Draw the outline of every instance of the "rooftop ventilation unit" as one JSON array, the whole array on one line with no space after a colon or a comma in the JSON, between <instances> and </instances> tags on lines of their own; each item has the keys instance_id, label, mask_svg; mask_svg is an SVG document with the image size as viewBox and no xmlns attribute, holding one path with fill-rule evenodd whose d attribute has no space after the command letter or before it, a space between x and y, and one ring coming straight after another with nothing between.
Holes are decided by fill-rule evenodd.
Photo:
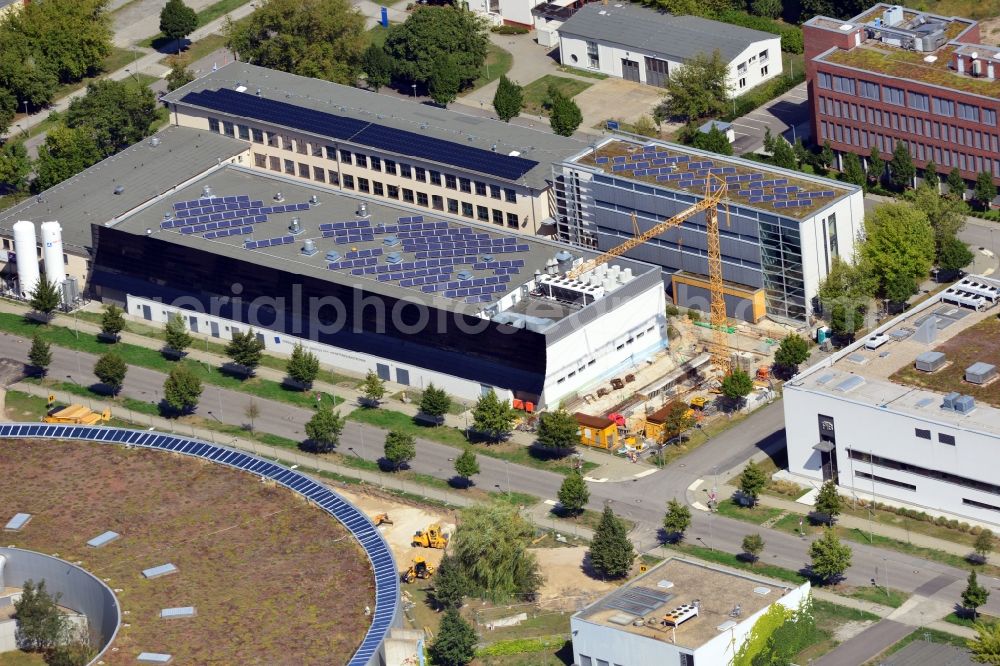
<instances>
[{"instance_id":1,"label":"rooftop ventilation unit","mask_svg":"<svg viewBox=\"0 0 1000 666\"><path fill-rule=\"evenodd\" d=\"M124 191L125 190L124 186L120 185L118 185L113 190L115 195L121 195Z\"/></svg>"},{"instance_id":2,"label":"rooftop ventilation unit","mask_svg":"<svg viewBox=\"0 0 1000 666\"><path fill-rule=\"evenodd\" d=\"M288 228L291 234L296 235L302 233L303 229L300 223L300 218L296 217L293 217L290 223Z\"/></svg>"},{"instance_id":3,"label":"rooftop ventilation unit","mask_svg":"<svg viewBox=\"0 0 1000 666\"><path fill-rule=\"evenodd\" d=\"M370 216L367 209L367 204L364 202L359 202L358 208L356 212L357 216L365 218Z\"/></svg>"},{"instance_id":4,"label":"rooftop ventilation unit","mask_svg":"<svg viewBox=\"0 0 1000 666\"><path fill-rule=\"evenodd\" d=\"M465 270L458 272L456 276L458 280L468 280L473 278L472 272Z\"/></svg>"},{"instance_id":5,"label":"rooftop ventilation unit","mask_svg":"<svg viewBox=\"0 0 1000 666\"><path fill-rule=\"evenodd\" d=\"M947 410L954 411L955 405L956 400L961 397L961 394L954 392L950 392L944 396L942 404L942 408Z\"/></svg>"},{"instance_id":6,"label":"rooftop ventilation unit","mask_svg":"<svg viewBox=\"0 0 1000 666\"><path fill-rule=\"evenodd\" d=\"M490 254L487 254L482 256L481 261L484 262L490 262L494 261L494 256Z\"/></svg>"},{"instance_id":7,"label":"rooftop ventilation unit","mask_svg":"<svg viewBox=\"0 0 1000 666\"><path fill-rule=\"evenodd\" d=\"M211 187L207 185L202 187L202 195L201 193L202 198L213 198L213 192Z\"/></svg>"},{"instance_id":8,"label":"rooftop ventilation unit","mask_svg":"<svg viewBox=\"0 0 1000 666\"><path fill-rule=\"evenodd\" d=\"M402 261L403 257L401 252L393 252L386 255L386 262L390 264L397 264Z\"/></svg>"},{"instance_id":9,"label":"rooftop ventilation unit","mask_svg":"<svg viewBox=\"0 0 1000 666\"><path fill-rule=\"evenodd\" d=\"M985 385L997 377L997 370L995 365L990 364L983 362L977 362L965 370L965 381L979 385Z\"/></svg>"},{"instance_id":10,"label":"rooftop ventilation unit","mask_svg":"<svg viewBox=\"0 0 1000 666\"><path fill-rule=\"evenodd\" d=\"M150 138L149 143L150 147L156 148L160 145L161 141L159 137L154 136Z\"/></svg>"},{"instance_id":11,"label":"rooftop ventilation unit","mask_svg":"<svg viewBox=\"0 0 1000 666\"><path fill-rule=\"evenodd\" d=\"M281 202L285 200L284 199L283 194L279 191L274 195L273 200L277 202Z\"/></svg>"},{"instance_id":12,"label":"rooftop ventilation unit","mask_svg":"<svg viewBox=\"0 0 1000 666\"><path fill-rule=\"evenodd\" d=\"M915 360L915 367L918 371L927 372L934 372L944 366L946 362L946 358L944 354L940 352L929 351L918 355Z\"/></svg>"},{"instance_id":13,"label":"rooftop ventilation unit","mask_svg":"<svg viewBox=\"0 0 1000 666\"><path fill-rule=\"evenodd\" d=\"M167 211L163 216L164 220L171 220L173 216L171 211Z\"/></svg>"},{"instance_id":14,"label":"rooftop ventilation unit","mask_svg":"<svg viewBox=\"0 0 1000 666\"><path fill-rule=\"evenodd\" d=\"M325 259L332 262L339 262L341 258L341 254L335 250L328 251L325 256Z\"/></svg>"},{"instance_id":15,"label":"rooftop ventilation unit","mask_svg":"<svg viewBox=\"0 0 1000 666\"><path fill-rule=\"evenodd\" d=\"M317 195L313 194L309 199L309 203L314 206L320 205L319 204L319 200Z\"/></svg>"},{"instance_id":16,"label":"rooftop ventilation unit","mask_svg":"<svg viewBox=\"0 0 1000 666\"><path fill-rule=\"evenodd\" d=\"M954 411L961 414L970 414L975 408L975 401L973 397L969 395L960 395L954 402Z\"/></svg>"},{"instance_id":17,"label":"rooftop ventilation unit","mask_svg":"<svg viewBox=\"0 0 1000 666\"><path fill-rule=\"evenodd\" d=\"M383 238L383 244L390 247L398 246L401 243L398 237L394 235L388 235Z\"/></svg>"},{"instance_id":18,"label":"rooftop ventilation unit","mask_svg":"<svg viewBox=\"0 0 1000 666\"><path fill-rule=\"evenodd\" d=\"M311 239L307 239L304 243L300 253L306 256L311 256L317 253L318 251L314 241Z\"/></svg>"}]
</instances>

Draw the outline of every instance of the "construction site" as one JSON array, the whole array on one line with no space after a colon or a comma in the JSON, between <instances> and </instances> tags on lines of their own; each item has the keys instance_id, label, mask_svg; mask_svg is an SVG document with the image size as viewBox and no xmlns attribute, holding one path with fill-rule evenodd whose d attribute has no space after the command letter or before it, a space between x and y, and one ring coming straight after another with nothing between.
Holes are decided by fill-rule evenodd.
<instances>
[{"instance_id":1,"label":"construction site","mask_svg":"<svg viewBox=\"0 0 1000 666\"><path fill-rule=\"evenodd\" d=\"M675 215L641 232L636 216L632 214L633 236L623 243L573 268L565 276L570 279L584 279L606 263L681 225L695 215L702 213L706 222L708 279L699 281L707 285L710 297L710 319L704 322L694 310L683 316L675 306L668 308L668 326L669 348L622 373L594 386L587 387L562 403L563 407L576 415L581 431L581 444L633 456L666 443L682 434L674 414L682 410L684 423L697 426L728 408L720 402L722 378L734 370L743 371L754 379L754 391L746 402L749 408L772 397L774 388L770 370L774 350L780 340L796 327L759 319L755 323L741 322L734 325L727 315L726 297L731 292L723 278L719 230L720 220L729 225L728 181L709 173L705 179L704 197Z\"/></svg>"}]
</instances>

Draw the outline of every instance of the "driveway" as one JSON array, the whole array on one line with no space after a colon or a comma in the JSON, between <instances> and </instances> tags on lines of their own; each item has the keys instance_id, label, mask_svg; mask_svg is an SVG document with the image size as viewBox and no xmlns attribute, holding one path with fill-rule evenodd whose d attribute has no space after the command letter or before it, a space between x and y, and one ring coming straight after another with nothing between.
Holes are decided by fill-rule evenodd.
<instances>
[{"instance_id":1,"label":"driveway","mask_svg":"<svg viewBox=\"0 0 1000 666\"><path fill-rule=\"evenodd\" d=\"M736 155L760 150L763 146L763 141L766 128L770 129L773 136L783 135L791 144L799 137L808 142L810 135L808 100L805 81L799 85L765 105L733 121L736 138L733 144L733 150Z\"/></svg>"},{"instance_id":2,"label":"driveway","mask_svg":"<svg viewBox=\"0 0 1000 666\"><path fill-rule=\"evenodd\" d=\"M615 119L632 123L644 115L652 116L653 109L663 98L663 89L617 78L612 77L604 80L593 80L594 85L575 96L574 100L580 108L583 115L582 129L589 130L599 123L609 119Z\"/></svg>"}]
</instances>

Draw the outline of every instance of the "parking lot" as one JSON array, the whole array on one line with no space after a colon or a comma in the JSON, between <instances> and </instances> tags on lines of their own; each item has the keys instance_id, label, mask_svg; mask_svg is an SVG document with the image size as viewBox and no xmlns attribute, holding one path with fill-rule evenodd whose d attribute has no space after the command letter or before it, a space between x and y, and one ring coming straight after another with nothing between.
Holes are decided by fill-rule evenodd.
<instances>
[{"instance_id":1,"label":"parking lot","mask_svg":"<svg viewBox=\"0 0 1000 666\"><path fill-rule=\"evenodd\" d=\"M805 81L776 99L744 116L738 118L732 123L736 138L733 144L734 154L738 155L749 152L756 152L762 148L765 130L769 127L773 136L783 135L791 144L799 137L808 143L810 135L808 101Z\"/></svg>"}]
</instances>

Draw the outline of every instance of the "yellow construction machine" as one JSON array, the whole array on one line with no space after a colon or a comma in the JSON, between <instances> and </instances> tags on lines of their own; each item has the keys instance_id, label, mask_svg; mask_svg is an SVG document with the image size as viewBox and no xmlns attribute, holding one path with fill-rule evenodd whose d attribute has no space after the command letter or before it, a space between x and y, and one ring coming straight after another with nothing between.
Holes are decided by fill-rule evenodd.
<instances>
[{"instance_id":1,"label":"yellow construction machine","mask_svg":"<svg viewBox=\"0 0 1000 666\"><path fill-rule=\"evenodd\" d=\"M394 524L387 513L382 513L375 515L372 519L372 521L376 527L385 524L392 525Z\"/></svg>"},{"instance_id":2,"label":"yellow construction machine","mask_svg":"<svg viewBox=\"0 0 1000 666\"><path fill-rule=\"evenodd\" d=\"M418 547L444 549L448 543L448 537L441 532L441 527L439 523L428 525L427 530L417 531L414 535L411 546Z\"/></svg>"},{"instance_id":3,"label":"yellow construction machine","mask_svg":"<svg viewBox=\"0 0 1000 666\"><path fill-rule=\"evenodd\" d=\"M93 425L106 422L111 419L111 414L110 409L106 409L102 412L96 412L82 405L77 404L73 404L68 406L56 408L51 411L41 420L46 423L87 425Z\"/></svg>"},{"instance_id":4,"label":"yellow construction machine","mask_svg":"<svg viewBox=\"0 0 1000 666\"><path fill-rule=\"evenodd\" d=\"M426 562L425 558L418 556L413 559L412 565L406 571L401 574L401 580L405 583L411 583L418 579L430 579L434 572L433 566Z\"/></svg>"}]
</instances>

